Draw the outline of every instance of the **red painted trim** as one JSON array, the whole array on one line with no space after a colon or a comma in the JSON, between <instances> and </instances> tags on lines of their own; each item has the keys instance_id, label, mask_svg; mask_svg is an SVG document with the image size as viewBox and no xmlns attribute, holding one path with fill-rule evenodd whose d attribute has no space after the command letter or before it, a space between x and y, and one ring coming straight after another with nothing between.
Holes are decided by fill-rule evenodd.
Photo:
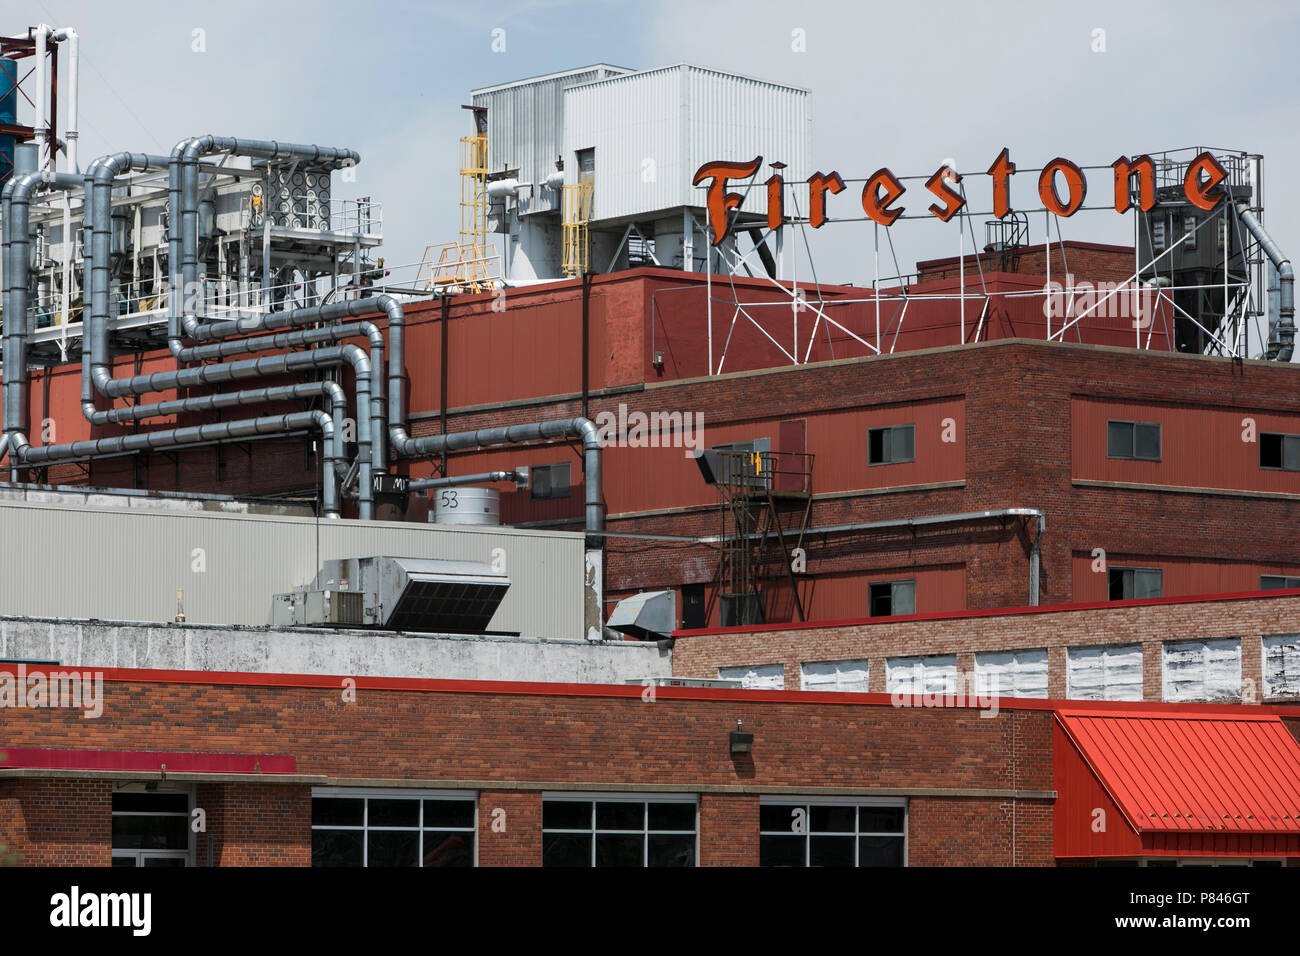
<instances>
[{"instance_id":1,"label":"red painted trim","mask_svg":"<svg viewBox=\"0 0 1300 956\"><path fill-rule=\"evenodd\" d=\"M1 753L0 769L111 770L122 771L161 772L164 768L171 773L235 773L292 774L295 770L295 756L289 755L159 752L38 748L17 748L5 746Z\"/></svg>"},{"instance_id":2,"label":"red painted trim","mask_svg":"<svg viewBox=\"0 0 1300 956\"><path fill-rule=\"evenodd\" d=\"M1070 603L1064 604L969 610L923 614L843 619L823 621L779 623L721 628L678 630L672 631L671 638L819 629L839 627L888 624L908 622L971 619L989 617L1071 612L1121 608L1235 601L1277 597L1300 597L1300 588L1259 591L1234 592L1116 601Z\"/></svg>"},{"instance_id":3,"label":"red painted trim","mask_svg":"<svg viewBox=\"0 0 1300 956\"><path fill-rule=\"evenodd\" d=\"M260 673L110 668L96 671L106 683L175 684L210 686L268 687L341 690L346 687L378 691L599 698L606 699L640 699L646 686L585 683L539 682ZM1098 714L1135 712L1147 716L1198 714L1232 715L1239 714L1300 717L1300 706L1143 702L1084 702L1062 699L998 698L998 710L1012 710ZM892 694L719 688L655 687L656 700L719 701L889 707L899 709ZM958 697L940 697L945 708L956 708ZM968 697L967 709L976 709L973 697Z\"/></svg>"}]
</instances>

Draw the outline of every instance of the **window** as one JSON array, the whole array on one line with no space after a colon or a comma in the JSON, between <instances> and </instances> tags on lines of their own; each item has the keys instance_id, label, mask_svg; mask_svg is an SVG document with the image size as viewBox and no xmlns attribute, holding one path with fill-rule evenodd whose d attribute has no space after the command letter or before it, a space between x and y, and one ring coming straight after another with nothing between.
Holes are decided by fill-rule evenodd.
<instances>
[{"instance_id":1,"label":"window","mask_svg":"<svg viewBox=\"0 0 1300 956\"><path fill-rule=\"evenodd\" d=\"M1263 692L1265 697L1291 697L1300 696L1300 634L1267 636L1262 639L1263 659Z\"/></svg>"},{"instance_id":2,"label":"window","mask_svg":"<svg viewBox=\"0 0 1300 956\"><path fill-rule=\"evenodd\" d=\"M754 625L763 623L763 597L760 591L743 594L721 595L719 601L720 626L725 627Z\"/></svg>"},{"instance_id":3,"label":"window","mask_svg":"<svg viewBox=\"0 0 1300 956\"><path fill-rule=\"evenodd\" d=\"M1046 649L1021 650L977 653L975 659L976 692L980 696L996 696L1026 698L1046 698L1048 694L1048 662Z\"/></svg>"},{"instance_id":4,"label":"window","mask_svg":"<svg viewBox=\"0 0 1300 956\"><path fill-rule=\"evenodd\" d=\"M1114 459L1130 459L1152 461L1161 461L1161 426L1155 423L1107 421L1107 457Z\"/></svg>"},{"instance_id":5,"label":"window","mask_svg":"<svg viewBox=\"0 0 1300 956\"><path fill-rule=\"evenodd\" d=\"M868 692L869 664L867 660L840 660L821 662L806 662L802 665L801 680L801 689L807 691L823 691Z\"/></svg>"},{"instance_id":6,"label":"window","mask_svg":"<svg viewBox=\"0 0 1300 956\"><path fill-rule=\"evenodd\" d=\"M740 680L744 689L784 690L784 664L776 664L732 666L718 668L719 679Z\"/></svg>"},{"instance_id":7,"label":"window","mask_svg":"<svg viewBox=\"0 0 1300 956\"><path fill-rule=\"evenodd\" d=\"M955 655L935 655L923 657L902 657L888 658L886 662L886 691L891 694L954 694L957 690L957 672Z\"/></svg>"},{"instance_id":8,"label":"window","mask_svg":"<svg viewBox=\"0 0 1300 956\"><path fill-rule=\"evenodd\" d=\"M762 797L760 801L760 866L782 866L897 867L906 865L906 804L902 801L885 799L825 800Z\"/></svg>"},{"instance_id":9,"label":"window","mask_svg":"<svg viewBox=\"0 0 1300 956\"><path fill-rule=\"evenodd\" d=\"M473 793L426 791L339 790L313 790L312 807L312 866L317 867L396 867L473 866L475 861L476 803Z\"/></svg>"},{"instance_id":10,"label":"window","mask_svg":"<svg viewBox=\"0 0 1300 956\"><path fill-rule=\"evenodd\" d=\"M1108 571L1108 600L1132 600L1162 597L1162 573L1161 569L1110 567Z\"/></svg>"},{"instance_id":11,"label":"window","mask_svg":"<svg viewBox=\"0 0 1300 956\"><path fill-rule=\"evenodd\" d=\"M914 424L908 424L868 429L869 465L875 465L915 461Z\"/></svg>"},{"instance_id":12,"label":"window","mask_svg":"<svg viewBox=\"0 0 1300 956\"><path fill-rule=\"evenodd\" d=\"M148 791L132 787L112 793L111 818L112 841L111 864L115 867L183 867L191 865L190 796L188 791Z\"/></svg>"},{"instance_id":13,"label":"window","mask_svg":"<svg viewBox=\"0 0 1300 956\"><path fill-rule=\"evenodd\" d=\"M1260 590L1266 590L1300 588L1300 576L1266 575L1260 576Z\"/></svg>"},{"instance_id":14,"label":"window","mask_svg":"<svg viewBox=\"0 0 1300 956\"><path fill-rule=\"evenodd\" d=\"M1170 701L1194 701L1241 700L1241 641L1235 638L1174 642L1164 643L1164 699Z\"/></svg>"},{"instance_id":15,"label":"window","mask_svg":"<svg viewBox=\"0 0 1300 956\"><path fill-rule=\"evenodd\" d=\"M696 798L684 796L658 796L647 798L623 795L602 796L597 798L545 795L543 800L542 841L542 866L600 867L619 866L644 867L692 867L696 861Z\"/></svg>"},{"instance_id":16,"label":"window","mask_svg":"<svg viewBox=\"0 0 1300 956\"><path fill-rule=\"evenodd\" d=\"M1262 469L1270 469L1292 471L1300 471L1300 435L1292 435L1272 433L1260 433L1259 438L1259 464Z\"/></svg>"},{"instance_id":17,"label":"window","mask_svg":"<svg viewBox=\"0 0 1300 956\"><path fill-rule=\"evenodd\" d=\"M908 615L915 614L915 579L902 581L870 583L868 589L869 617Z\"/></svg>"},{"instance_id":18,"label":"window","mask_svg":"<svg viewBox=\"0 0 1300 956\"><path fill-rule=\"evenodd\" d=\"M561 499L570 497L571 485L571 462L561 462L545 465L533 466L530 470L530 480L531 498L536 499Z\"/></svg>"},{"instance_id":19,"label":"window","mask_svg":"<svg viewBox=\"0 0 1300 956\"><path fill-rule=\"evenodd\" d=\"M1067 648L1067 698L1083 700L1138 701L1143 700L1142 648L1140 644Z\"/></svg>"}]
</instances>

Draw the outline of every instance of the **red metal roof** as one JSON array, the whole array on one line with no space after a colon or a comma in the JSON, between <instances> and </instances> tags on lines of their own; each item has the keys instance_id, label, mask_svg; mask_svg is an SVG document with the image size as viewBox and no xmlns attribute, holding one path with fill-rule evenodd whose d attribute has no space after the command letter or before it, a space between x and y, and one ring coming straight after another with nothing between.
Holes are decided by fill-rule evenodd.
<instances>
[{"instance_id":1,"label":"red metal roof","mask_svg":"<svg viewBox=\"0 0 1300 956\"><path fill-rule=\"evenodd\" d=\"M1137 833L1196 832L1230 832L1264 834L1300 834L1300 745L1276 715L1109 714L1068 709L1058 713L1059 721L1080 755Z\"/></svg>"}]
</instances>

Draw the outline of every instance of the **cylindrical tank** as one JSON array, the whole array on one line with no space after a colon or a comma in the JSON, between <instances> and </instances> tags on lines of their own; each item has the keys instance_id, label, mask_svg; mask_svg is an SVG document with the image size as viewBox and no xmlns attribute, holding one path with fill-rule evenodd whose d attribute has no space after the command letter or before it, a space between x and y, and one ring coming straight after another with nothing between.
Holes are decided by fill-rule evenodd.
<instances>
[{"instance_id":1,"label":"cylindrical tank","mask_svg":"<svg viewBox=\"0 0 1300 956\"><path fill-rule=\"evenodd\" d=\"M0 124L12 126L17 124L18 83L18 64L14 59L0 58ZM14 160L15 136L7 134L0 134L0 184L6 183L15 170Z\"/></svg>"},{"instance_id":2,"label":"cylindrical tank","mask_svg":"<svg viewBox=\"0 0 1300 956\"><path fill-rule=\"evenodd\" d=\"M500 493L495 489L470 486L434 488L430 493L434 509L430 513L430 520L439 524L493 526L500 525Z\"/></svg>"}]
</instances>

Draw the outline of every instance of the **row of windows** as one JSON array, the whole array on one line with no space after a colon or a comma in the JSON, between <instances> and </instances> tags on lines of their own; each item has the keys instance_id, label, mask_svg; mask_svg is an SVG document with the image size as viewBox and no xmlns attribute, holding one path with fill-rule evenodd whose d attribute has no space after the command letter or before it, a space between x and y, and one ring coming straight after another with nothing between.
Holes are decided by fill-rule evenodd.
<instances>
[{"instance_id":1,"label":"row of windows","mask_svg":"<svg viewBox=\"0 0 1300 956\"><path fill-rule=\"evenodd\" d=\"M339 792L316 790L312 802L312 866L471 866L475 864L476 796L457 792ZM544 796L542 819L542 865L577 867L692 867L698 862L698 799L691 795L556 795ZM898 799L761 797L760 802L760 866L904 866L906 861L906 802ZM496 824L495 808L485 808Z\"/></svg>"},{"instance_id":2,"label":"row of windows","mask_svg":"<svg viewBox=\"0 0 1300 956\"><path fill-rule=\"evenodd\" d=\"M1174 701L1236 700L1241 698L1241 642L1240 638L1165 642L1163 646L1163 700ZM1069 700L1138 701L1143 699L1143 660L1141 644L1072 647L1066 649L1066 695ZM979 695L1037 698L1048 697L1048 656L1045 648L975 653L974 692ZM960 688L956 654L886 658L885 692L892 694L957 694ZM1300 635L1275 635L1262 638L1264 697L1300 696ZM801 666L801 689L807 691L868 692L870 665L865 658L833 661L804 662ZM740 681L748 689L784 690L784 664L719 667L718 678Z\"/></svg>"},{"instance_id":3,"label":"row of windows","mask_svg":"<svg viewBox=\"0 0 1300 956\"><path fill-rule=\"evenodd\" d=\"M1162 460L1162 426L1158 423L1112 420L1107 422L1107 458L1158 462ZM868 428L868 465L892 464L915 461L915 423ZM1259 436L1259 465L1261 469L1300 471L1300 435L1262 432ZM729 450L753 443L736 443L731 445L716 446L714 450Z\"/></svg>"}]
</instances>

